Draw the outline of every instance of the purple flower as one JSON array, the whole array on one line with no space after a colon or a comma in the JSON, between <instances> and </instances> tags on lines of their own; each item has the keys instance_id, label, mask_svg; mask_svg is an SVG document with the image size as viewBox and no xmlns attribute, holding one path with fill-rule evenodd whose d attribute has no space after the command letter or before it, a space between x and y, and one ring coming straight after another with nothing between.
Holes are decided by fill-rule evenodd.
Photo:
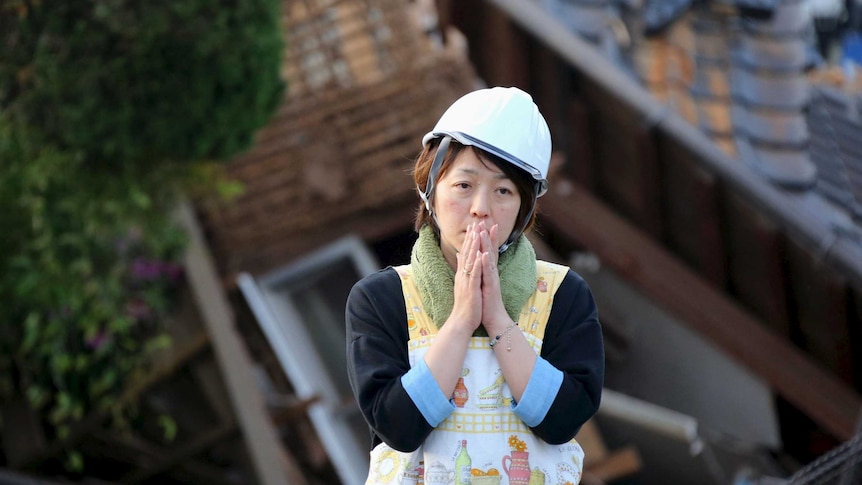
<instances>
[{"instance_id":1,"label":"purple flower","mask_svg":"<svg viewBox=\"0 0 862 485\"><path fill-rule=\"evenodd\" d=\"M126 303L125 311L126 315L138 321L147 319L151 317L153 312L151 307L144 301L137 298L133 298Z\"/></svg>"},{"instance_id":2,"label":"purple flower","mask_svg":"<svg viewBox=\"0 0 862 485\"><path fill-rule=\"evenodd\" d=\"M163 277L174 283L180 280L184 273L184 269L181 265L171 262L166 262L142 258L137 258L132 262L130 270L133 277L139 281L153 281Z\"/></svg>"},{"instance_id":3,"label":"purple flower","mask_svg":"<svg viewBox=\"0 0 862 485\"><path fill-rule=\"evenodd\" d=\"M183 277L184 273L184 267L179 264L167 262L162 265L161 270L162 272L171 282L176 283Z\"/></svg>"},{"instance_id":4,"label":"purple flower","mask_svg":"<svg viewBox=\"0 0 862 485\"><path fill-rule=\"evenodd\" d=\"M145 281L150 281L159 277L161 273L161 263L157 261L151 260L144 258L136 258L131 265L131 274L135 279Z\"/></svg>"},{"instance_id":5,"label":"purple flower","mask_svg":"<svg viewBox=\"0 0 862 485\"><path fill-rule=\"evenodd\" d=\"M85 343L86 347L92 350L96 351L100 349L108 340L108 334L103 330L90 337L85 339Z\"/></svg>"}]
</instances>

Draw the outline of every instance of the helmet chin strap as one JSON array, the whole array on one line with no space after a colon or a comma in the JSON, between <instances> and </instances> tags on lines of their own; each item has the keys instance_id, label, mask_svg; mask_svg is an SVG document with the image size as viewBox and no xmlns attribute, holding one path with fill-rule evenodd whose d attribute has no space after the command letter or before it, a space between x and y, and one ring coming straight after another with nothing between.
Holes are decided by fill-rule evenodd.
<instances>
[{"instance_id":1,"label":"helmet chin strap","mask_svg":"<svg viewBox=\"0 0 862 485\"><path fill-rule=\"evenodd\" d=\"M438 174L449 147L452 138L448 136L444 136L441 140L429 171L428 179L426 183L426 187L424 191L417 186L420 197L423 201L428 212L434 219L436 224L436 215L433 211L431 201Z\"/></svg>"},{"instance_id":2,"label":"helmet chin strap","mask_svg":"<svg viewBox=\"0 0 862 485\"><path fill-rule=\"evenodd\" d=\"M523 233L529 223L537 204L538 193L541 188L541 183L537 183L536 188L535 186L533 201L530 209L523 219L520 227L512 232L507 240L499 249L499 254L501 254L507 250Z\"/></svg>"}]
</instances>

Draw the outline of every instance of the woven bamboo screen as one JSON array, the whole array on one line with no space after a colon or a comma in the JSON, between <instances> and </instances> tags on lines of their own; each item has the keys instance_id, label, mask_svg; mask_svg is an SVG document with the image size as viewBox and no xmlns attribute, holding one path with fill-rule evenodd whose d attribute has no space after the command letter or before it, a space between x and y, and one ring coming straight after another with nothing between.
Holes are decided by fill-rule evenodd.
<instances>
[{"instance_id":1,"label":"woven bamboo screen","mask_svg":"<svg viewBox=\"0 0 862 485\"><path fill-rule=\"evenodd\" d=\"M260 273L277 268L339 234L337 229L346 221L414 199L410 171L422 137L452 101L475 86L475 74L462 52L440 47L429 37L415 8L422 3L403 0L321 1L303 0L285 2L286 53L283 72L289 86L284 102L268 125L258 135L254 148L229 164L228 173L245 186L244 194L232 202L199 201L198 206L216 259L228 282L239 270Z\"/></svg>"}]
</instances>

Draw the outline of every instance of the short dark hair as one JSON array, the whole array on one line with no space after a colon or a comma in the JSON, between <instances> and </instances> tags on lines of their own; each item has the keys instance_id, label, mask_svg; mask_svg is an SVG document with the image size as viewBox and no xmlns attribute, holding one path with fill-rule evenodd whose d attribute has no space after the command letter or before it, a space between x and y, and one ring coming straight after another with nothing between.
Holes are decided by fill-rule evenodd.
<instances>
[{"instance_id":1,"label":"short dark hair","mask_svg":"<svg viewBox=\"0 0 862 485\"><path fill-rule=\"evenodd\" d=\"M501 158L473 146L465 146L452 139L437 176L437 180L443 177L457 156L465 149L472 149L482 163L491 163L501 170L515 185L520 197L520 206L516 222L515 229L519 228L527 214L532 210L529 220L523 232L527 233L535 226L536 218L536 212L533 207L536 196L537 182L527 173ZM440 138L431 140L428 144L419 154L416 159L413 171L414 181L418 190L425 190L428 180L432 164L440 142ZM417 232L426 224L430 225L439 237L439 229L426 209L424 201L420 199L416 214L414 228ZM434 194L428 194L430 200Z\"/></svg>"}]
</instances>

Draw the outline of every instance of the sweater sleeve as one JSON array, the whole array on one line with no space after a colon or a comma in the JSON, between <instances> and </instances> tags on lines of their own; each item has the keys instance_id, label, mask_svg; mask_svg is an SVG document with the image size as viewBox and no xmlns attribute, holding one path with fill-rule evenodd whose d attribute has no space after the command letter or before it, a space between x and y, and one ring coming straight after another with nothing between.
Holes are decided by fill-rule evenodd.
<instances>
[{"instance_id":1,"label":"sweater sleeve","mask_svg":"<svg viewBox=\"0 0 862 485\"><path fill-rule=\"evenodd\" d=\"M382 441L397 451L410 452L418 448L433 429L404 388L402 378L410 369L407 346L408 338L406 312L400 280L394 269L387 268L360 280L352 289L347 302L345 316L346 320L348 375L352 390L362 413L372 432L372 447Z\"/></svg>"},{"instance_id":2,"label":"sweater sleeve","mask_svg":"<svg viewBox=\"0 0 862 485\"><path fill-rule=\"evenodd\" d=\"M595 302L586 282L578 275L570 270L554 296L554 300L544 338L541 355L548 363L563 373L562 383L546 415L532 430L541 439L551 444L564 443L572 439L588 419L598 410L604 379L604 352L602 334Z\"/></svg>"}]
</instances>

